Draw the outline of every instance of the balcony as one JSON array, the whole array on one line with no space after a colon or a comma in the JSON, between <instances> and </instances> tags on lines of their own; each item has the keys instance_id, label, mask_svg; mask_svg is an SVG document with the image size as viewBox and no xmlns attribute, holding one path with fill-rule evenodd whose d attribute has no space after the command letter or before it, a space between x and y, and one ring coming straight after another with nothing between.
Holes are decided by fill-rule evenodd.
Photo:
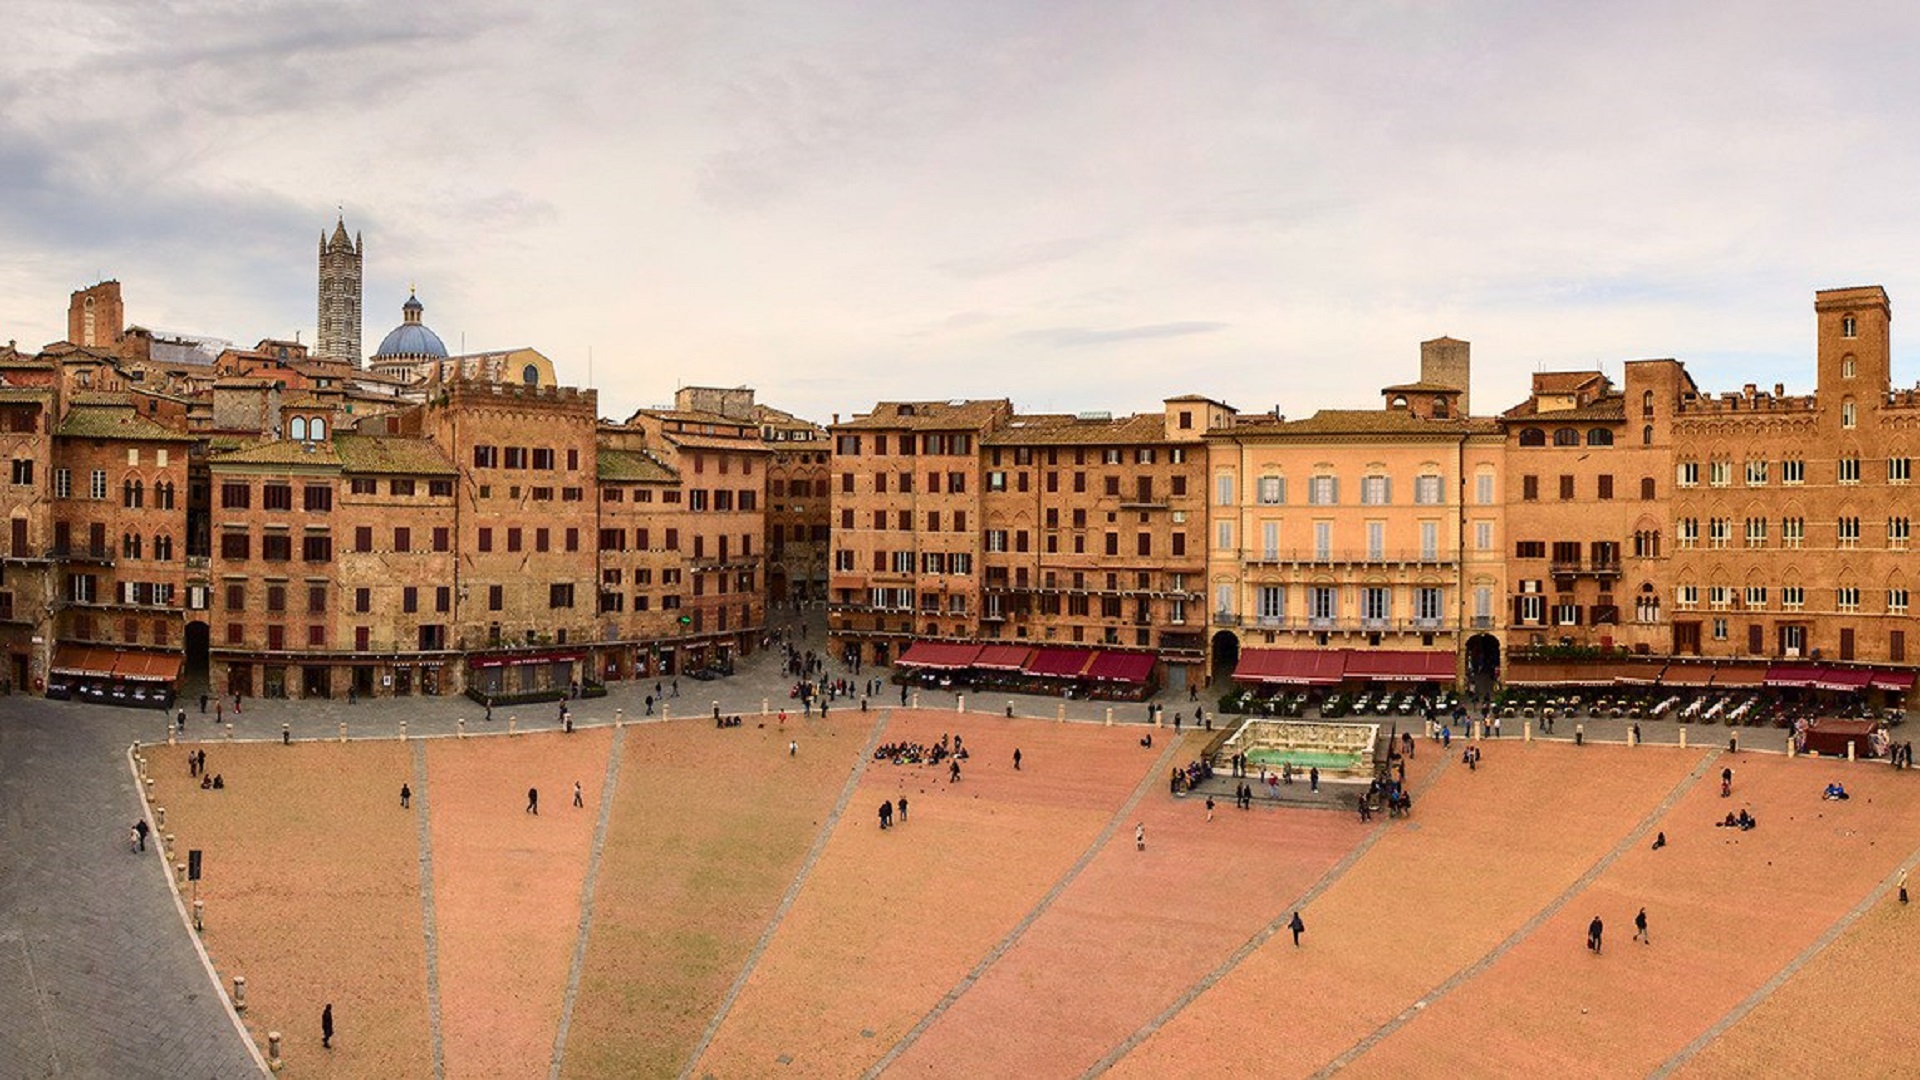
<instances>
[{"instance_id":1,"label":"balcony","mask_svg":"<svg viewBox=\"0 0 1920 1080\"><path fill-rule=\"evenodd\" d=\"M1122 510L1129 510L1140 511L1169 509L1170 503L1166 497L1149 496L1143 499L1137 496L1123 497L1119 505Z\"/></svg>"},{"instance_id":2,"label":"balcony","mask_svg":"<svg viewBox=\"0 0 1920 1080\"><path fill-rule=\"evenodd\" d=\"M1458 554L1418 549L1354 549L1280 548L1276 549L1245 550L1241 554L1242 561L1249 566L1284 566L1301 565L1330 567L1345 565L1364 566L1443 567L1458 564Z\"/></svg>"},{"instance_id":3,"label":"balcony","mask_svg":"<svg viewBox=\"0 0 1920 1080\"><path fill-rule=\"evenodd\" d=\"M1580 560L1556 560L1551 565L1551 574L1556 577L1570 577L1586 574L1601 577L1611 577L1616 578L1621 575L1622 568L1618 558L1609 560L1592 560L1584 562Z\"/></svg>"},{"instance_id":4,"label":"balcony","mask_svg":"<svg viewBox=\"0 0 1920 1080\"><path fill-rule=\"evenodd\" d=\"M45 559L75 563L93 563L109 566L113 565L116 557L114 550L110 547L89 547L54 548L48 551Z\"/></svg>"}]
</instances>

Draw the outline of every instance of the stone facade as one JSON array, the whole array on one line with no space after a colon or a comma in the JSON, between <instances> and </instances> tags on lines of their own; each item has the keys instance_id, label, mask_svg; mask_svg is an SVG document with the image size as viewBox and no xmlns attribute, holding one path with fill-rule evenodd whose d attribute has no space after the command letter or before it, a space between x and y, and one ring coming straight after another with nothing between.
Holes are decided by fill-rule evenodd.
<instances>
[{"instance_id":1,"label":"stone facade","mask_svg":"<svg viewBox=\"0 0 1920 1080\"><path fill-rule=\"evenodd\" d=\"M363 312L362 308L364 247L359 235L349 238L341 219L330 237L323 236L319 246L316 356L359 367L363 361L362 344Z\"/></svg>"}]
</instances>

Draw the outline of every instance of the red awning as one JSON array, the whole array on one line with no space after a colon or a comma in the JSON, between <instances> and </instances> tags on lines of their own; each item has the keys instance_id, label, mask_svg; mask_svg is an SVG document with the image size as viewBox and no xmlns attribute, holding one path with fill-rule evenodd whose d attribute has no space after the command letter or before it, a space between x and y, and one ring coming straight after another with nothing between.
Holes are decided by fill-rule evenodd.
<instances>
[{"instance_id":1,"label":"red awning","mask_svg":"<svg viewBox=\"0 0 1920 1080\"><path fill-rule=\"evenodd\" d=\"M1765 664L1749 664L1729 663L1716 666L1713 677L1714 688L1757 687L1765 685L1769 667Z\"/></svg>"},{"instance_id":2,"label":"red awning","mask_svg":"<svg viewBox=\"0 0 1920 1080\"><path fill-rule=\"evenodd\" d=\"M1574 662L1535 662L1529 663L1513 662L1503 674L1503 680L1511 685L1580 687L1611 685L1614 680L1614 668L1609 665Z\"/></svg>"},{"instance_id":3,"label":"red awning","mask_svg":"<svg viewBox=\"0 0 1920 1080\"><path fill-rule=\"evenodd\" d=\"M1348 656L1344 650L1244 649L1241 653L1233 678L1238 681L1297 685L1338 685L1344 676Z\"/></svg>"},{"instance_id":4,"label":"red awning","mask_svg":"<svg viewBox=\"0 0 1920 1080\"><path fill-rule=\"evenodd\" d=\"M485 668L505 666L518 666L543 663L568 663L583 660L585 654L580 652L542 652L539 653L495 655L474 657L469 662L472 668Z\"/></svg>"},{"instance_id":5,"label":"red awning","mask_svg":"<svg viewBox=\"0 0 1920 1080\"><path fill-rule=\"evenodd\" d=\"M914 643L896 662L900 666L947 670L963 669L971 666L981 650L981 646L971 643L923 642Z\"/></svg>"},{"instance_id":6,"label":"red awning","mask_svg":"<svg viewBox=\"0 0 1920 1080\"><path fill-rule=\"evenodd\" d=\"M1799 664L1770 664L1764 679L1764 685L1774 687L1813 687L1822 673L1821 669L1809 665Z\"/></svg>"},{"instance_id":7,"label":"red awning","mask_svg":"<svg viewBox=\"0 0 1920 1080\"><path fill-rule=\"evenodd\" d=\"M1872 674L1869 670L1836 668L1820 668L1814 683L1815 688L1832 691L1847 692L1863 692L1872 682Z\"/></svg>"},{"instance_id":8,"label":"red awning","mask_svg":"<svg viewBox=\"0 0 1920 1080\"><path fill-rule=\"evenodd\" d=\"M1658 684L1661 680L1661 673L1666 666L1666 661L1662 659L1654 660L1624 661L1614 670L1613 681L1618 684L1637 685Z\"/></svg>"},{"instance_id":9,"label":"red awning","mask_svg":"<svg viewBox=\"0 0 1920 1080\"><path fill-rule=\"evenodd\" d=\"M1872 673L1871 686L1877 689L1901 693L1911 692L1915 681L1915 673L1911 671L1877 671Z\"/></svg>"},{"instance_id":10,"label":"red awning","mask_svg":"<svg viewBox=\"0 0 1920 1080\"><path fill-rule=\"evenodd\" d=\"M1147 683L1158 656L1152 653L1133 653L1102 650L1096 656L1087 673L1089 677L1099 680L1132 683Z\"/></svg>"},{"instance_id":11,"label":"red awning","mask_svg":"<svg viewBox=\"0 0 1920 1080\"><path fill-rule=\"evenodd\" d=\"M1094 659L1094 651L1085 649L1041 648L1036 651L1023 670L1030 675L1060 678L1080 678Z\"/></svg>"},{"instance_id":12,"label":"red awning","mask_svg":"<svg viewBox=\"0 0 1920 1080\"><path fill-rule=\"evenodd\" d=\"M973 662L973 667L984 670L1017 671L1022 670L1033 650L1029 645L985 645Z\"/></svg>"},{"instance_id":13,"label":"red awning","mask_svg":"<svg viewBox=\"0 0 1920 1080\"><path fill-rule=\"evenodd\" d=\"M62 644L56 650L50 671L54 674L98 678L110 678L114 668L115 654L110 650L78 645Z\"/></svg>"},{"instance_id":14,"label":"red awning","mask_svg":"<svg viewBox=\"0 0 1920 1080\"><path fill-rule=\"evenodd\" d=\"M117 656L114 674L116 678L131 681L168 683L177 680L183 659L178 655L147 652L122 652Z\"/></svg>"},{"instance_id":15,"label":"red awning","mask_svg":"<svg viewBox=\"0 0 1920 1080\"><path fill-rule=\"evenodd\" d=\"M1713 680L1714 668L1711 663L1685 663L1676 661L1668 665L1661 677L1660 682L1665 685L1684 686L1705 686Z\"/></svg>"},{"instance_id":16,"label":"red awning","mask_svg":"<svg viewBox=\"0 0 1920 1080\"><path fill-rule=\"evenodd\" d=\"M1344 679L1399 682L1453 682L1455 675L1455 654L1449 651L1391 650L1348 650Z\"/></svg>"}]
</instances>

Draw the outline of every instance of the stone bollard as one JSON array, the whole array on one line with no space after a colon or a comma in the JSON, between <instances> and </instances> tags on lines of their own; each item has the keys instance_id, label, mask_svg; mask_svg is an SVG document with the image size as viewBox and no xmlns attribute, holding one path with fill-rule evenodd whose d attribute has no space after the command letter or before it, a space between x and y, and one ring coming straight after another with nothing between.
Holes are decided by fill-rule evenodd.
<instances>
[{"instance_id":1,"label":"stone bollard","mask_svg":"<svg viewBox=\"0 0 1920 1080\"><path fill-rule=\"evenodd\" d=\"M278 1031L268 1031L268 1038L269 1047L268 1054L268 1063L270 1070L277 1073L283 1068L283 1062L280 1056L280 1048L283 1035Z\"/></svg>"},{"instance_id":2,"label":"stone bollard","mask_svg":"<svg viewBox=\"0 0 1920 1080\"><path fill-rule=\"evenodd\" d=\"M1795 758L1798 752L1795 740L1793 735L1790 732L1786 737L1785 741L1786 745L1785 748L1786 756L1790 759Z\"/></svg>"},{"instance_id":3,"label":"stone bollard","mask_svg":"<svg viewBox=\"0 0 1920 1080\"><path fill-rule=\"evenodd\" d=\"M510 716L508 722L508 733L510 737L517 735L516 727L517 725L517 717Z\"/></svg>"},{"instance_id":4,"label":"stone bollard","mask_svg":"<svg viewBox=\"0 0 1920 1080\"><path fill-rule=\"evenodd\" d=\"M1531 721L1523 721L1523 741L1530 743L1533 739L1533 730Z\"/></svg>"},{"instance_id":5,"label":"stone bollard","mask_svg":"<svg viewBox=\"0 0 1920 1080\"><path fill-rule=\"evenodd\" d=\"M1679 728L1679 745L1681 749L1686 749L1688 744L1687 739L1688 727L1682 723Z\"/></svg>"},{"instance_id":6,"label":"stone bollard","mask_svg":"<svg viewBox=\"0 0 1920 1080\"><path fill-rule=\"evenodd\" d=\"M246 978L242 976L233 976L233 1006L236 1012L245 1012L246 1008L245 990L246 986Z\"/></svg>"},{"instance_id":7,"label":"stone bollard","mask_svg":"<svg viewBox=\"0 0 1920 1080\"><path fill-rule=\"evenodd\" d=\"M965 713L965 698L963 694L956 696L956 712L961 713Z\"/></svg>"},{"instance_id":8,"label":"stone bollard","mask_svg":"<svg viewBox=\"0 0 1920 1080\"><path fill-rule=\"evenodd\" d=\"M154 786L155 782L152 777L146 777L143 782L143 786L146 794L147 801L151 803L154 793Z\"/></svg>"},{"instance_id":9,"label":"stone bollard","mask_svg":"<svg viewBox=\"0 0 1920 1080\"><path fill-rule=\"evenodd\" d=\"M1639 736L1636 728L1629 727L1627 734L1627 743L1629 747L1637 747L1639 744Z\"/></svg>"},{"instance_id":10,"label":"stone bollard","mask_svg":"<svg viewBox=\"0 0 1920 1080\"><path fill-rule=\"evenodd\" d=\"M143 754L139 754L135 758L138 775L144 780L148 775L148 758Z\"/></svg>"},{"instance_id":11,"label":"stone bollard","mask_svg":"<svg viewBox=\"0 0 1920 1080\"><path fill-rule=\"evenodd\" d=\"M196 898L193 902L193 925L196 932L204 932L204 901Z\"/></svg>"},{"instance_id":12,"label":"stone bollard","mask_svg":"<svg viewBox=\"0 0 1920 1080\"><path fill-rule=\"evenodd\" d=\"M1005 713L1007 718L1013 718L1014 714L1014 703L1010 700L1006 702Z\"/></svg>"},{"instance_id":13,"label":"stone bollard","mask_svg":"<svg viewBox=\"0 0 1920 1080\"><path fill-rule=\"evenodd\" d=\"M164 807L155 807L156 824L159 828L164 829L166 824L166 811Z\"/></svg>"},{"instance_id":14,"label":"stone bollard","mask_svg":"<svg viewBox=\"0 0 1920 1080\"><path fill-rule=\"evenodd\" d=\"M404 742L408 740L408 722L405 718L399 721L399 736L401 741Z\"/></svg>"},{"instance_id":15,"label":"stone bollard","mask_svg":"<svg viewBox=\"0 0 1920 1080\"><path fill-rule=\"evenodd\" d=\"M233 741L234 726L232 722L228 722L225 726L225 739L229 742Z\"/></svg>"},{"instance_id":16,"label":"stone bollard","mask_svg":"<svg viewBox=\"0 0 1920 1080\"><path fill-rule=\"evenodd\" d=\"M463 739L466 737L466 722L465 718L458 718L456 722L457 737Z\"/></svg>"},{"instance_id":17,"label":"stone bollard","mask_svg":"<svg viewBox=\"0 0 1920 1080\"><path fill-rule=\"evenodd\" d=\"M1576 723L1575 740L1576 746L1583 745L1584 741L1584 727L1583 723Z\"/></svg>"},{"instance_id":18,"label":"stone bollard","mask_svg":"<svg viewBox=\"0 0 1920 1080\"><path fill-rule=\"evenodd\" d=\"M1114 721L1114 708L1110 706L1105 709L1105 726L1112 726Z\"/></svg>"},{"instance_id":19,"label":"stone bollard","mask_svg":"<svg viewBox=\"0 0 1920 1080\"><path fill-rule=\"evenodd\" d=\"M339 741L343 743L347 742L347 726L345 722L341 721L338 726L339 736Z\"/></svg>"},{"instance_id":20,"label":"stone bollard","mask_svg":"<svg viewBox=\"0 0 1920 1080\"><path fill-rule=\"evenodd\" d=\"M916 691L912 696L912 702L911 707L916 710L920 708L919 693Z\"/></svg>"},{"instance_id":21,"label":"stone bollard","mask_svg":"<svg viewBox=\"0 0 1920 1080\"><path fill-rule=\"evenodd\" d=\"M168 725L168 734L167 741L169 746L172 746L176 745L176 735L172 725Z\"/></svg>"},{"instance_id":22,"label":"stone bollard","mask_svg":"<svg viewBox=\"0 0 1920 1080\"><path fill-rule=\"evenodd\" d=\"M176 875L176 884L184 885L186 882L187 865L183 862L173 864Z\"/></svg>"},{"instance_id":23,"label":"stone bollard","mask_svg":"<svg viewBox=\"0 0 1920 1080\"><path fill-rule=\"evenodd\" d=\"M615 727L619 728L624 726L624 713L623 708L616 708L615 719Z\"/></svg>"},{"instance_id":24,"label":"stone bollard","mask_svg":"<svg viewBox=\"0 0 1920 1080\"><path fill-rule=\"evenodd\" d=\"M283 740L283 745L290 745L291 739L290 722L283 722L283 728L282 732Z\"/></svg>"},{"instance_id":25,"label":"stone bollard","mask_svg":"<svg viewBox=\"0 0 1920 1080\"><path fill-rule=\"evenodd\" d=\"M1854 740L1848 740L1847 745L1847 759L1850 763L1856 761L1856 746Z\"/></svg>"},{"instance_id":26,"label":"stone bollard","mask_svg":"<svg viewBox=\"0 0 1920 1080\"><path fill-rule=\"evenodd\" d=\"M720 719L720 709L718 700L713 700L711 704L713 715L716 720Z\"/></svg>"},{"instance_id":27,"label":"stone bollard","mask_svg":"<svg viewBox=\"0 0 1920 1080\"><path fill-rule=\"evenodd\" d=\"M1063 702L1057 704L1057 721L1064 722L1066 718L1065 713L1065 706Z\"/></svg>"},{"instance_id":28,"label":"stone bollard","mask_svg":"<svg viewBox=\"0 0 1920 1080\"><path fill-rule=\"evenodd\" d=\"M170 858L174 852L176 840L175 835L169 832L164 835L163 850Z\"/></svg>"},{"instance_id":29,"label":"stone bollard","mask_svg":"<svg viewBox=\"0 0 1920 1080\"><path fill-rule=\"evenodd\" d=\"M661 720L666 721L670 719L670 707L664 702L659 703L659 715Z\"/></svg>"},{"instance_id":30,"label":"stone bollard","mask_svg":"<svg viewBox=\"0 0 1920 1080\"><path fill-rule=\"evenodd\" d=\"M763 700L761 713L763 716L771 714L770 703L770 699L763 697ZM863 710L864 712L864 703Z\"/></svg>"}]
</instances>

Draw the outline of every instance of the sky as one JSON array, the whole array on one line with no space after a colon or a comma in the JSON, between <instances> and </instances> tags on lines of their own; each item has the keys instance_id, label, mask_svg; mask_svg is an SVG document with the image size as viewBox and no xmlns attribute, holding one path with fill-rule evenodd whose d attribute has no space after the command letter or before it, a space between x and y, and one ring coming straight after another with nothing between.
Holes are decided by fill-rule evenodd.
<instances>
[{"instance_id":1,"label":"sky","mask_svg":"<svg viewBox=\"0 0 1920 1080\"><path fill-rule=\"evenodd\" d=\"M1149 411L1170 395L1201 393L1250 411L1377 406L1381 386L1416 377L1419 341L1447 334L1473 342L1475 411L1493 413L1525 398L1529 373L1677 356L1706 391L1754 383L1811 389L1814 289L1881 283L1895 303L1920 294L1920 64L1920 10L1908 5L1768 3L1157 3L1003 0L622 3L5 0L8 48L0 67L0 338L33 347L62 338L68 293L107 277L121 281L131 323L234 340L314 335L317 243L339 215L366 239L364 348L371 353L416 286L429 323L455 352L533 346L554 360L562 382L596 386L605 417L668 401L678 385L754 386L762 401L823 422L884 400L1009 396L1022 411ZM1920 377L1896 318L1894 380Z\"/></svg>"}]
</instances>

